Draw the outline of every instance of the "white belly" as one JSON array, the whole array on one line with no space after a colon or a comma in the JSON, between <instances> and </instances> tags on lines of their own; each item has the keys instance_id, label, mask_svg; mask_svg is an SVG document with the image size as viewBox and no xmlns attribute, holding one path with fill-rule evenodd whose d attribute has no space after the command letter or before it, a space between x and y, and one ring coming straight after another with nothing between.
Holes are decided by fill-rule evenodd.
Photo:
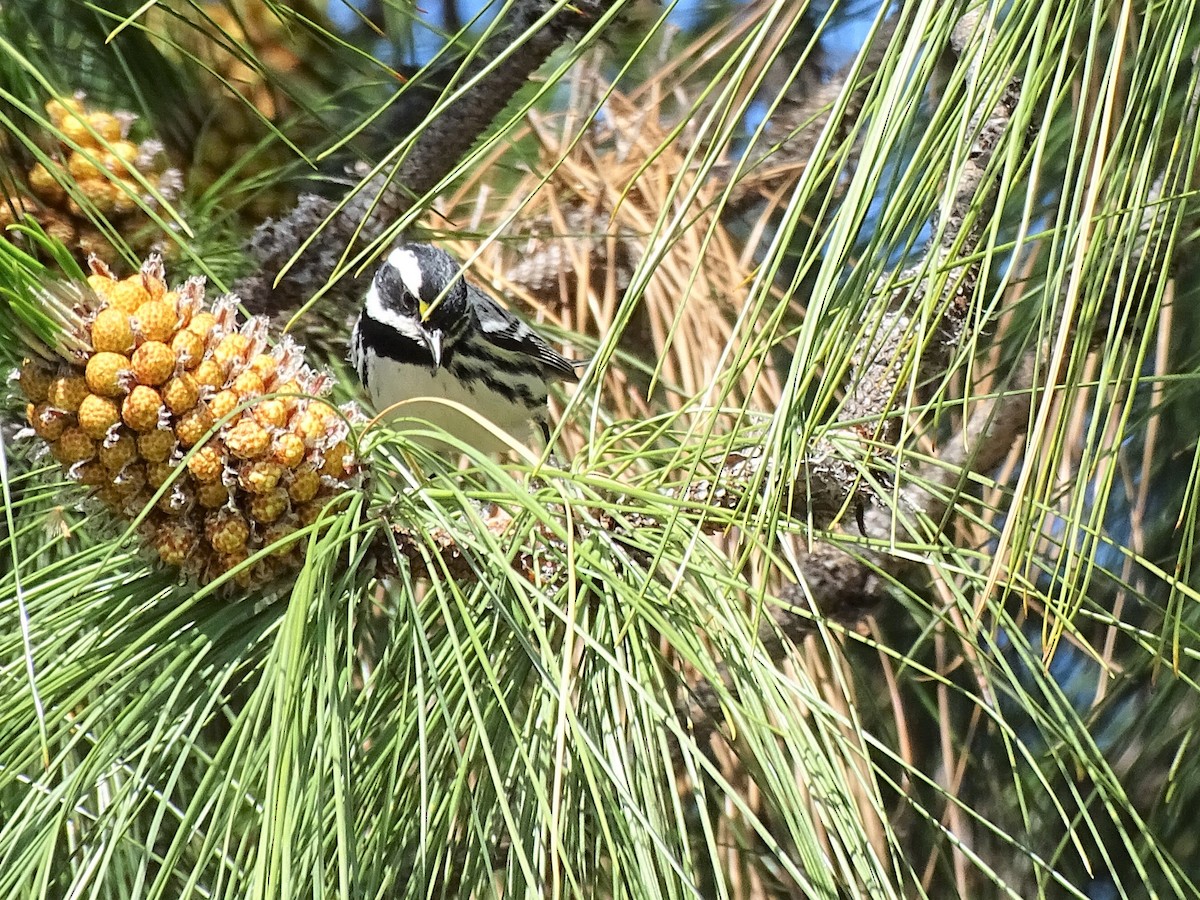
<instances>
[{"instance_id":1,"label":"white belly","mask_svg":"<svg viewBox=\"0 0 1200 900\"><path fill-rule=\"evenodd\" d=\"M483 452L492 453L508 449L508 444L495 434L482 420L486 420L500 430L509 434L518 444L529 445L534 433L533 423L527 409L477 384L474 392L443 369L436 371L397 363L393 360L377 357L373 362L369 380L373 402L378 412L386 415L390 425L398 432L407 433L429 431L431 424ZM439 450L448 448L445 442L423 435L415 440ZM449 404L459 404L470 412L460 410Z\"/></svg>"}]
</instances>

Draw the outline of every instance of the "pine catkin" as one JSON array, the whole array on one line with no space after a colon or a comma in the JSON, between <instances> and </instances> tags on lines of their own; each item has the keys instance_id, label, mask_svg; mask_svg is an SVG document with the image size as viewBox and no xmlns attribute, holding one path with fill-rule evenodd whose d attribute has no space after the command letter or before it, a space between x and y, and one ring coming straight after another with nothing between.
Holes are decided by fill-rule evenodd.
<instances>
[{"instance_id":1,"label":"pine catkin","mask_svg":"<svg viewBox=\"0 0 1200 900\"><path fill-rule=\"evenodd\" d=\"M200 279L191 279L174 291L168 290L160 258L153 255L136 275L117 280L98 260L61 324L70 335L61 346L84 346L82 351L65 353L57 366L37 357L25 360L14 383L26 400L30 430L74 479L88 486L95 498L122 519L144 515L140 536L165 564L185 570L205 583L231 571L240 586L256 586L298 567L303 559L303 540L272 548L272 543L317 520L321 509L338 495L358 486L360 471L349 437L349 422L360 415L352 406L339 410L320 397L330 380L307 367L299 347L286 338L270 346L264 319L239 320L233 297L211 302ZM271 548L260 562L245 564L263 548Z\"/></svg>"},{"instance_id":2,"label":"pine catkin","mask_svg":"<svg viewBox=\"0 0 1200 900\"><path fill-rule=\"evenodd\" d=\"M49 234L80 255L113 252L108 230L96 225L100 216L132 246L144 251L162 243L162 230L145 211L177 196L182 188L182 173L169 166L161 142L151 139L135 143L127 136L135 115L96 108L86 103L83 94L51 100L44 105L47 117L57 133L42 136L42 161L27 165L14 160L16 180L0 188L0 229L28 214ZM127 313L135 312L127 297L115 298L116 308Z\"/></svg>"}]
</instances>

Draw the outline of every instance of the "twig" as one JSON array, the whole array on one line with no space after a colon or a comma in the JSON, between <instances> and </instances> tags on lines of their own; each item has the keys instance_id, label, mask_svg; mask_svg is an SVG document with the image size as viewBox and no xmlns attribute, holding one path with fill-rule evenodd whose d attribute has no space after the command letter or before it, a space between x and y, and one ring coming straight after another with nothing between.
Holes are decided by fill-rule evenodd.
<instances>
[{"instance_id":1,"label":"twig","mask_svg":"<svg viewBox=\"0 0 1200 900\"><path fill-rule=\"evenodd\" d=\"M295 309L327 285L325 308L343 311L331 318L341 319L360 302L364 287L361 277L343 276L337 284L328 284L350 247L366 245L443 180L529 78L567 37L592 24L612 0L568 4L555 12L552 0L516 0L509 9L507 24L462 71L462 81L468 81L492 66L475 84L428 122L398 168L371 178L341 207L333 200L310 194L301 197L295 209L282 219L265 223L257 231L249 248L259 264L257 272L239 281L234 289L250 312L273 315ZM434 104L433 92L421 91L416 102ZM301 252L301 248L319 229L320 237Z\"/></svg>"},{"instance_id":2,"label":"twig","mask_svg":"<svg viewBox=\"0 0 1200 900\"><path fill-rule=\"evenodd\" d=\"M875 76L885 58L899 19L899 14L890 17L877 28L860 66L854 59L840 69L827 81L802 92L790 87L783 92L770 114L764 127L761 140L772 148L743 169L732 189L724 211L727 216L741 214L751 203L776 196L799 179L810 160L823 132L832 127L831 144L837 146L844 144L863 109ZM858 80L836 120L830 124L837 101L851 77ZM714 171L714 176L724 181L734 176L737 167L726 165ZM858 147L857 143L846 164L851 167L857 159ZM824 196L820 190L813 194Z\"/></svg>"}]
</instances>

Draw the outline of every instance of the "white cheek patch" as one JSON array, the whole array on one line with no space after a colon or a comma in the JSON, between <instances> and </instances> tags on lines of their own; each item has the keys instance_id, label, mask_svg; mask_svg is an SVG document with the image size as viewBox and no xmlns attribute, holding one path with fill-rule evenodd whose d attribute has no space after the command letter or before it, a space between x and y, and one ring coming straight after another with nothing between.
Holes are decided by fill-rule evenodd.
<instances>
[{"instance_id":1,"label":"white cheek patch","mask_svg":"<svg viewBox=\"0 0 1200 900\"><path fill-rule=\"evenodd\" d=\"M417 256L408 247L402 246L392 250L387 259L387 263L397 270L403 284L412 296L420 298L423 281L423 272Z\"/></svg>"},{"instance_id":2,"label":"white cheek patch","mask_svg":"<svg viewBox=\"0 0 1200 900\"><path fill-rule=\"evenodd\" d=\"M390 327L401 335L414 341L423 342L424 338L420 324L410 317L402 315L387 306L382 300L377 286L373 280L367 294L365 309L366 315L375 321Z\"/></svg>"}]
</instances>

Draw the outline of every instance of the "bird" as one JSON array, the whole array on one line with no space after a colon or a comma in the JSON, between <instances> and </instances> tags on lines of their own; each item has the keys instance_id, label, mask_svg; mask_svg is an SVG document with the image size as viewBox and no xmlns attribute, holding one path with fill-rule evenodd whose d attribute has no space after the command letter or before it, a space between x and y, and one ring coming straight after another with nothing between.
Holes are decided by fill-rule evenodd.
<instances>
[{"instance_id":1,"label":"bird","mask_svg":"<svg viewBox=\"0 0 1200 900\"><path fill-rule=\"evenodd\" d=\"M407 242L394 246L374 274L351 338L350 360L374 407L390 417L399 431L426 430L420 423L436 425L465 444L485 453L503 452L511 447L476 418L439 401L456 402L510 435L519 443L529 447L536 432L549 444L548 385L555 381L577 381L586 360L571 360L552 348L540 334L464 277L460 266L447 252L430 244ZM417 442L443 449L453 446L422 436Z\"/></svg>"}]
</instances>

